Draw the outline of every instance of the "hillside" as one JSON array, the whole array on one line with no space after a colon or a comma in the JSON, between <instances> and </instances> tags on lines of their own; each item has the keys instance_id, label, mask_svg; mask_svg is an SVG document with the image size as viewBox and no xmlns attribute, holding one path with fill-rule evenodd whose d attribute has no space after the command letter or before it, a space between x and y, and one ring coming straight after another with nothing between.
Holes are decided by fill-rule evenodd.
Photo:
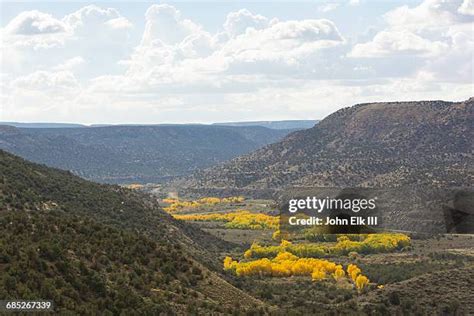
<instances>
[{"instance_id":1,"label":"hillside","mask_svg":"<svg viewBox=\"0 0 474 316\"><path fill-rule=\"evenodd\" d=\"M175 220L156 206L153 200L119 187L92 183L62 171L31 163L0 150L0 224L2 228L0 264L0 297L5 298L41 299L48 298L54 299L58 312L73 311L83 313L113 313L124 312L144 314L199 312L203 313L222 312L235 309L232 298L237 296L246 298L239 307L244 309L261 303L224 281L213 269L221 265L209 251L213 249L226 249L229 245L193 227ZM209 284L219 289L217 294Z\"/></svg>"},{"instance_id":2,"label":"hillside","mask_svg":"<svg viewBox=\"0 0 474 316\"><path fill-rule=\"evenodd\" d=\"M215 167L200 172L180 184L185 187L202 188L280 188L290 186L329 187L398 187L408 185L428 185L436 187L450 187L467 186L472 184L473 176L474 98L461 102L427 101L413 102L397 102L361 104L342 109L330 115L310 129L299 131L291 134L279 142Z\"/></svg>"},{"instance_id":3,"label":"hillside","mask_svg":"<svg viewBox=\"0 0 474 316\"><path fill-rule=\"evenodd\" d=\"M178 176L187 175L199 168L205 168L257 149L265 145L279 140L288 134L289 130L275 130L257 126L245 127L190 125L164 125L162 126L116 126L81 128L50 128L22 129L9 126L0 126L0 148L29 160L71 171L78 175L91 180L110 183L159 182Z\"/></svg>"},{"instance_id":4,"label":"hillside","mask_svg":"<svg viewBox=\"0 0 474 316\"><path fill-rule=\"evenodd\" d=\"M375 312L376 314L429 315L443 314L448 315L472 315L474 312L474 308L470 298L474 296L474 291L471 285L474 277L474 270L472 264L470 267L454 269L429 273L404 281L395 284L387 288L374 292L367 296L359 299L358 304L368 310Z\"/></svg>"}]
</instances>

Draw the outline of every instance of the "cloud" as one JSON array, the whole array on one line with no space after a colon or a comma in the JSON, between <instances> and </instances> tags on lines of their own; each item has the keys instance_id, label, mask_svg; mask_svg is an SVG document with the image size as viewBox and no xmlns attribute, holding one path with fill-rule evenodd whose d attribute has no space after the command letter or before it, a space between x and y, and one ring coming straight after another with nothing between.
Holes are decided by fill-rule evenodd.
<instances>
[{"instance_id":1,"label":"cloud","mask_svg":"<svg viewBox=\"0 0 474 316\"><path fill-rule=\"evenodd\" d=\"M159 41L165 44L176 44L184 40L189 35L197 33L201 30L201 27L190 20L181 18L181 14L175 7L165 4L153 5L146 11L145 15L146 25L142 40L142 45L152 45L154 41Z\"/></svg>"},{"instance_id":2,"label":"cloud","mask_svg":"<svg viewBox=\"0 0 474 316\"><path fill-rule=\"evenodd\" d=\"M471 23L474 21L472 18L459 13L458 9L464 5L461 0L453 0L449 1L439 0L424 0L422 3L415 7L403 6L397 8L385 14L384 18L391 28L405 29L426 34L439 31L454 24L463 23Z\"/></svg>"},{"instance_id":3,"label":"cloud","mask_svg":"<svg viewBox=\"0 0 474 316\"><path fill-rule=\"evenodd\" d=\"M241 10L234 12L229 13L223 26L225 30L229 35L230 37L234 37L244 33L250 28L257 30L262 29L268 27L270 21L265 17L261 15L251 13L248 9L242 9Z\"/></svg>"},{"instance_id":4,"label":"cloud","mask_svg":"<svg viewBox=\"0 0 474 316\"><path fill-rule=\"evenodd\" d=\"M66 63L70 63L73 58L78 57L88 61L80 66L87 66L87 70L77 66L78 58L73 71L80 71L82 75L91 77L107 69L106 71L122 68L117 61L127 56L132 50L129 33L133 26L131 22L120 14L115 8L102 8L92 5L84 7L61 18L56 18L49 14L37 11L28 11L20 13L7 24L1 31L1 45L3 57L1 61L2 71L14 75L24 76L27 70L31 72L48 69L57 70L64 70L58 64L70 67Z\"/></svg>"},{"instance_id":5,"label":"cloud","mask_svg":"<svg viewBox=\"0 0 474 316\"><path fill-rule=\"evenodd\" d=\"M272 119L322 117L340 107L359 102L405 99L462 99L472 95L472 52L474 48L471 9L471 2L458 0L446 2L439 0L427 0L415 6L401 6L386 13L377 28L358 42L339 31L338 25L331 20L311 18L296 20L284 20L241 9L221 17L224 23L211 32L169 4L151 5L144 13L143 21L129 20L116 9L86 6L63 17L57 17L37 11L29 11L18 15L1 30L2 59L0 99L2 103L2 120L44 120L92 122L109 122L208 121L251 119Z\"/></svg>"},{"instance_id":6,"label":"cloud","mask_svg":"<svg viewBox=\"0 0 474 316\"><path fill-rule=\"evenodd\" d=\"M339 44L344 41L342 37L334 23L329 20L313 20L291 21L279 22L260 30L249 30L243 35L229 41L223 46L222 51L226 54L248 58L265 58L265 54L273 55L282 53L287 56L304 54L322 48L334 46Z\"/></svg>"},{"instance_id":7,"label":"cloud","mask_svg":"<svg viewBox=\"0 0 474 316\"><path fill-rule=\"evenodd\" d=\"M1 31L1 45L3 51L10 50L11 52L6 55L11 55L15 54L14 47L31 47L35 49L47 48L61 46L65 40L71 33L68 25L60 20L54 18L52 15L33 10L34 11L26 11L21 13L11 20Z\"/></svg>"},{"instance_id":8,"label":"cloud","mask_svg":"<svg viewBox=\"0 0 474 316\"><path fill-rule=\"evenodd\" d=\"M10 21L2 30L2 46L20 47L38 49L45 49L63 46L68 42L87 37L89 41L94 38L100 37L101 41L107 42L111 40L118 41L123 41L127 35L126 30L132 27L132 24L116 10L111 8L105 9L91 5L82 8L66 16L60 20L49 14L35 10L22 12Z\"/></svg>"},{"instance_id":9,"label":"cloud","mask_svg":"<svg viewBox=\"0 0 474 316\"><path fill-rule=\"evenodd\" d=\"M74 31L70 41L78 42L85 39L88 44L87 51L93 51L100 52L105 49L113 50L118 49L129 40L129 30L134 26L131 22L120 14L115 8L103 8L93 5L89 5L65 16L62 20ZM81 46L81 53L84 54L84 50Z\"/></svg>"},{"instance_id":10,"label":"cloud","mask_svg":"<svg viewBox=\"0 0 474 316\"><path fill-rule=\"evenodd\" d=\"M401 67L413 60L412 73L419 73L430 74L424 78L427 80L467 82L472 82L472 52L474 48L473 36L474 32L472 26L474 22L474 17L465 14L464 10L469 11L470 1L455 0L451 1L435 0L425 0L415 7L402 6L387 12L384 16L387 27L379 32L368 42L355 44L348 56L354 58L363 58L376 57L383 60L389 65L397 64Z\"/></svg>"},{"instance_id":11,"label":"cloud","mask_svg":"<svg viewBox=\"0 0 474 316\"><path fill-rule=\"evenodd\" d=\"M459 14L470 15L474 15L474 1L472 0L464 0L462 4L458 9L457 12L461 13Z\"/></svg>"},{"instance_id":12,"label":"cloud","mask_svg":"<svg viewBox=\"0 0 474 316\"><path fill-rule=\"evenodd\" d=\"M69 59L58 65L53 67L52 69L56 71L71 71L85 64L85 60L81 56L77 56L70 59Z\"/></svg>"},{"instance_id":13,"label":"cloud","mask_svg":"<svg viewBox=\"0 0 474 316\"><path fill-rule=\"evenodd\" d=\"M48 90L54 90L54 91L67 89L68 90L73 89L77 89L79 85L78 82L72 73L68 71L49 72L47 71L37 71L26 76L20 77L12 81L11 86L13 88L17 88L31 90L39 90L43 91Z\"/></svg>"},{"instance_id":14,"label":"cloud","mask_svg":"<svg viewBox=\"0 0 474 316\"><path fill-rule=\"evenodd\" d=\"M244 9L229 14L223 26L227 37L221 37L222 33L213 35L203 30L201 26L182 18L180 12L168 5L154 6L147 10L146 19L147 23L141 43L129 59L121 62L129 68L124 76L113 77L113 89L124 86L135 91L150 91L194 93L196 91L205 91L215 93L219 91L246 91L258 89L255 80L273 82L268 78L276 75L289 77L305 75L315 67L314 63L326 62L325 51L344 44L344 39L333 22L325 19L316 20L282 21L267 18ZM102 91L111 81L111 77L103 77L94 82Z\"/></svg>"},{"instance_id":15,"label":"cloud","mask_svg":"<svg viewBox=\"0 0 474 316\"><path fill-rule=\"evenodd\" d=\"M347 3L351 6L356 6L360 5L361 1L359 0L349 0L349 3Z\"/></svg>"},{"instance_id":16,"label":"cloud","mask_svg":"<svg viewBox=\"0 0 474 316\"><path fill-rule=\"evenodd\" d=\"M318 11L325 13L336 10L340 5L341 4L334 2L336 3L329 3L322 5L318 7Z\"/></svg>"},{"instance_id":17,"label":"cloud","mask_svg":"<svg viewBox=\"0 0 474 316\"><path fill-rule=\"evenodd\" d=\"M99 29L104 27L108 27L112 29L117 29L128 28L132 26L132 23L122 16L116 9L112 8L108 8L104 9L94 5L90 5L82 8L78 10L71 14L67 15L61 20L68 25L77 32L82 29L89 30L98 27Z\"/></svg>"},{"instance_id":18,"label":"cloud","mask_svg":"<svg viewBox=\"0 0 474 316\"><path fill-rule=\"evenodd\" d=\"M408 31L398 31L392 30L390 31L382 31L376 34L372 41L365 43L355 45L352 51L349 55L351 57L381 57L393 55L395 54L399 56L403 55L418 56L423 56L427 57L432 56L438 56L448 49L448 44L438 41L430 41Z\"/></svg>"},{"instance_id":19,"label":"cloud","mask_svg":"<svg viewBox=\"0 0 474 316\"><path fill-rule=\"evenodd\" d=\"M123 41L127 36L127 30L134 26L115 9L111 8L105 9L92 5L82 8L66 16L59 20L51 15L38 11L26 11L19 14L8 23L2 30L2 45L7 46L42 48L51 48L64 45L67 41L70 42L83 38L87 38L89 44L96 38L100 38L103 42L114 41Z\"/></svg>"},{"instance_id":20,"label":"cloud","mask_svg":"<svg viewBox=\"0 0 474 316\"><path fill-rule=\"evenodd\" d=\"M79 105L75 101L81 93L81 87L77 80L71 72L67 71L37 71L27 75L19 77L9 82L6 88L8 92L6 95L4 88L0 91L0 97L2 104L1 119L10 119L30 121L69 121L74 120L79 117L84 109L84 105Z\"/></svg>"},{"instance_id":21,"label":"cloud","mask_svg":"<svg viewBox=\"0 0 474 316\"><path fill-rule=\"evenodd\" d=\"M43 34L62 33L67 31L67 25L61 21L54 18L49 14L46 14L35 10L31 11L22 12L7 24L4 30L6 34L15 35L36 35Z\"/></svg>"},{"instance_id":22,"label":"cloud","mask_svg":"<svg viewBox=\"0 0 474 316\"><path fill-rule=\"evenodd\" d=\"M123 17L120 17L116 18L106 21L105 24L106 25L112 29L123 30L128 29L133 27L133 24L127 19Z\"/></svg>"},{"instance_id":23,"label":"cloud","mask_svg":"<svg viewBox=\"0 0 474 316\"><path fill-rule=\"evenodd\" d=\"M334 23L328 20L309 20L277 22L266 28L258 30L250 29L244 34L228 41L215 56L224 59L227 65L227 72L238 74L264 74L273 75L277 74L291 76L298 76L313 68L309 67L314 62L325 59L324 51L343 44L344 40Z\"/></svg>"}]
</instances>

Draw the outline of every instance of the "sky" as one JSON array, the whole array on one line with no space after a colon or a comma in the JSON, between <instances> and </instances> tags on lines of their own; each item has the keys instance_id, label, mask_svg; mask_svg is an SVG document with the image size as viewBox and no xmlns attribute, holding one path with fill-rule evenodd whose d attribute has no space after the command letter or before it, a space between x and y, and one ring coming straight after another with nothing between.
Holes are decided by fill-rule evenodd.
<instances>
[{"instance_id":1,"label":"sky","mask_svg":"<svg viewBox=\"0 0 474 316\"><path fill-rule=\"evenodd\" d=\"M359 103L387 101L434 100L461 101L474 95L474 0L373 1L365 0L323 1L214 1L139 2L31 1L0 2L0 121L35 122L106 123L110 124L131 123L147 124L300 119L321 119L338 109Z\"/></svg>"}]
</instances>

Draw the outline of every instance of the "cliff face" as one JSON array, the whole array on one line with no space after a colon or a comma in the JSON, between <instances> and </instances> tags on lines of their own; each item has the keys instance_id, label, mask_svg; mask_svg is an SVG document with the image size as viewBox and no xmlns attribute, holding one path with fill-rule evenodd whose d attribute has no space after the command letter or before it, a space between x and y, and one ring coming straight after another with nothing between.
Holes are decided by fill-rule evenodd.
<instances>
[{"instance_id":1,"label":"cliff face","mask_svg":"<svg viewBox=\"0 0 474 316\"><path fill-rule=\"evenodd\" d=\"M409 185L428 185L436 187L450 187L469 186L473 180L474 98L461 102L430 101L377 103L361 104L339 110L326 118L312 128L292 133L281 141L216 167L205 170L184 181L185 186L194 187L280 188L290 186L347 187L397 187Z\"/></svg>"}]
</instances>

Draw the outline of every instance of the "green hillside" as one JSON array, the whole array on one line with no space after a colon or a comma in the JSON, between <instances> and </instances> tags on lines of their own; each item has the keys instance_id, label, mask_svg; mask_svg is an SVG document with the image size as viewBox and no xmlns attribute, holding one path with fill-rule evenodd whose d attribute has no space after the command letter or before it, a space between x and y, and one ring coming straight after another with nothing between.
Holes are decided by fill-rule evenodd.
<instances>
[{"instance_id":1,"label":"green hillside","mask_svg":"<svg viewBox=\"0 0 474 316\"><path fill-rule=\"evenodd\" d=\"M177 222L144 197L119 187L96 184L81 179L68 173L27 162L0 150L0 223L2 230L0 241L0 297L14 299L53 299L59 311L73 311L88 314L96 313L115 314L119 311L128 314L186 313L194 311L203 313L232 311L236 308L230 298L239 295L246 298L246 303L239 305L242 310L260 303L229 284L213 271L214 259L205 248L211 245L224 248L226 244L199 230ZM210 283L220 289L218 294L210 290Z\"/></svg>"},{"instance_id":2,"label":"green hillside","mask_svg":"<svg viewBox=\"0 0 474 316\"><path fill-rule=\"evenodd\" d=\"M336 111L319 122L312 128L292 133L281 141L214 167L196 173L194 177L190 177L181 185L194 188L282 188L295 186L322 187L399 187L409 185L428 185L436 187L463 187L470 186L471 182L468 175L472 175L473 152L474 98L461 102L427 101L369 103L356 105Z\"/></svg>"},{"instance_id":3,"label":"green hillside","mask_svg":"<svg viewBox=\"0 0 474 316\"><path fill-rule=\"evenodd\" d=\"M0 148L29 160L65 170L70 170L83 177L94 181L106 183L129 183L138 182L142 183L161 182L177 176L187 175L197 169L213 166L219 163L250 152L270 143L276 142L288 134L290 130L277 130L256 126L245 126L239 127L227 126L182 125L132 126L116 126L69 128L18 128L0 125Z\"/></svg>"}]
</instances>

